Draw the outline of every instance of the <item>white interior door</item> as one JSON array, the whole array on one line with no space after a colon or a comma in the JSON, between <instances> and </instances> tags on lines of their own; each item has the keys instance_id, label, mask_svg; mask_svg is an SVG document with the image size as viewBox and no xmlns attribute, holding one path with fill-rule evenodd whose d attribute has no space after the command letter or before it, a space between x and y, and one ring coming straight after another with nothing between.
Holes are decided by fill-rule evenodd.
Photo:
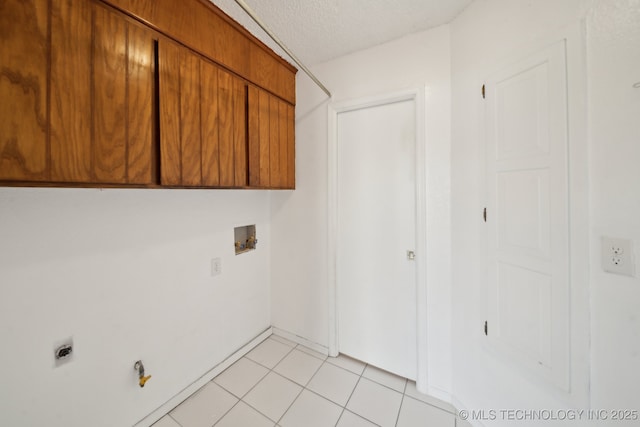
<instances>
[{"instance_id":1,"label":"white interior door","mask_svg":"<svg viewBox=\"0 0 640 427\"><path fill-rule=\"evenodd\" d=\"M562 388L568 387L569 335L569 239L567 131L567 95L565 45L563 41L523 61L496 73L486 84L488 200L487 213L488 239L488 339L505 355Z\"/></svg>"},{"instance_id":2,"label":"white interior door","mask_svg":"<svg viewBox=\"0 0 640 427\"><path fill-rule=\"evenodd\" d=\"M412 99L340 112L337 116L337 220L336 265L338 340L339 352L343 353L404 377L416 379L416 262L407 254L416 250L416 101Z\"/></svg>"}]
</instances>

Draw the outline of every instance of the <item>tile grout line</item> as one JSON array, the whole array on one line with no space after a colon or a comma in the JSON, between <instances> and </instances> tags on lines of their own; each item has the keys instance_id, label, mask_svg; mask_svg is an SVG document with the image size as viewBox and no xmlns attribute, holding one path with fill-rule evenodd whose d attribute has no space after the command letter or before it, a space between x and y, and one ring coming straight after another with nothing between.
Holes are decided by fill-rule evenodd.
<instances>
[{"instance_id":1,"label":"tile grout line","mask_svg":"<svg viewBox=\"0 0 640 427\"><path fill-rule=\"evenodd\" d=\"M363 378L373 383L381 386L401 395L401 404L398 410L398 413L396 417L396 421L395 425L396 427L399 419L400 412L402 407L402 403L404 400L406 388L409 380L405 378L405 384L402 392L399 391L379 382L367 377L364 375L366 371L369 366L376 368L375 366L365 363L365 365L354 388L345 405L344 410L347 410L347 407L346 407L353 396L357 387L360 383ZM379 425L361 414L358 414L354 412L354 414L378 426Z\"/></svg>"},{"instance_id":2,"label":"tile grout line","mask_svg":"<svg viewBox=\"0 0 640 427\"><path fill-rule=\"evenodd\" d=\"M249 352L248 354L242 357L247 359L268 370L268 372L253 385L242 397L239 401L241 401L251 408L257 412L262 415L270 421L274 421L271 418L244 400L245 397L249 395L269 374L270 373L274 373L274 374L291 381L287 378L272 370L281 363L296 347L291 347L275 339L272 340L290 348L290 350L281 358L276 362L272 369L268 367L248 357ZM274 426L278 424L280 420L275 421ZM259 344L259 345L263 343L271 337L269 337ZM219 423L224 417L223 417L217 422ZM292 382L297 385L293 380ZM295 401L298 396L296 396ZM230 392L232 395L234 394Z\"/></svg>"},{"instance_id":3,"label":"tile grout line","mask_svg":"<svg viewBox=\"0 0 640 427\"><path fill-rule=\"evenodd\" d=\"M272 422L274 421L268 416L253 406L247 402L243 400L240 400L244 403L249 407L258 413L263 416L268 420ZM274 426L278 423L276 422L275 422Z\"/></svg>"},{"instance_id":4,"label":"tile grout line","mask_svg":"<svg viewBox=\"0 0 640 427\"><path fill-rule=\"evenodd\" d=\"M370 366L377 369L381 369L369 364L365 364L363 371L359 376L367 380L384 387L397 393L404 395L406 391L400 391L380 382L368 377L364 375L367 367ZM331 365L351 373L355 375L359 375L354 372L348 369L333 363L327 359L326 362L331 364ZM404 378L405 381L404 390L406 390L408 379ZM442 410L442 408L439 408L433 405L430 405ZM427 403L426 401L422 403ZM365 362L360 362L363 363ZM386 372L388 371L383 371ZM394 375L396 374L391 374Z\"/></svg>"},{"instance_id":5,"label":"tile grout line","mask_svg":"<svg viewBox=\"0 0 640 427\"><path fill-rule=\"evenodd\" d=\"M295 347L291 347L274 339L271 341L274 341L282 345L284 345L290 348L290 350L279 359L272 368L269 367L259 362L254 360L247 356L252 352L247 353L244 357L245 357L250 360L271 371L295 349ZM270 339L270 337L264 340L264 341L254 348L254 350L260 345L266 341Z\"/></svg>"},{"instance_id":6,"label":"tile grout line","mask_svg":"<svg viewBox=\"0 0 640 427\"><path fill-rule=\"evenodd\" d=\"M309 379L303 387L306 389L312 380L317 374L324 364L326 362L322 362ZM314 356L309 355L312 357Z\"/></svg>"},{"instance_id":7,"label":"tile grout line","mask_svg":"<svg viewBox=\"0 0 640 427\"><path fill-rule=\"evenodd\" d=\"M352 411L347 408L363 378L371 382L401 395L401 400L394 426L397 427L406 397L450 415L456 415L447 410L416 397L407 394L409 380L404 378L403 392L369 377L365 374L370 367L400 378L401 377L356 359L348 358L363 365L362 369L359 374L335 363L339 356L334 358L328 356L324 357L321 353L314 354L301 350L302 347L311 351L315 351L301 344L292 342L288 344L270 336L266 338L289 348L283 356L279 358L271 368L249 357L249 352L242 357L265 369L266 373L247 391L241 396L237 396L213 379L209 382L212 382L238 400L214 423L213 427L218 426L241 401L250 408L270 421L275 422L271 418L244 400L271 372L301 388L291 403L275 423L273 427L277 427L298 400L305 390L327 402L337 406L341 410L334 427L336 427L347 412L379 427L379 425L362 415ZM358 377L356 382L344 405L334 401L308 388L312 381L325 364L330 364L331 366ZM303 385L274 370L295 350L321 362L307 381ZM170 413L165 414L180 427L183 426ZM201 389L189 396L185 401L198 393ZM456 416L453 425L458 426L458 421ZM266 339L259 344L264 343ZM295 344L292 348L291 344Z\"/></svg>"},{"instance_id":8,"label":"tile grout line","mask_svg":"<svg viewBox=\"0 0 640 427\"><path fill-rule=\"evenodd\" d=\"M284 417L286 415L293 405L298 399L302 393L305 389L303 386L302 388L298 393L294 399L291 403L287 408L276 422L276 425L280 425L280 423Z\"/></svg>"},{"instance_id":9,"label":"tile grout line","mask_svg":"<svg viewBox=\"0 0 640 427\"><path fill-rule=\"evenodd\" d=\"M404 392L401 392L393 388L379 382L373 379L363 376L362 378L371 382L377 385L379 385L389 390L404 396Z\"/></svg>"},{"instance_id":10,"label":"tile grout line","mask_svg":"<svg viewBox=\"0 0 640 427\"><path fill-rule=\"evenodd\" d=\"M284 417L298 399L302 393L306 390L328 402L342 408L342 411L336 422L336 426L346 409L346 406L351 398L366 368L367 364L363 367L362 373L359 376L358 380L344 406L341 405L307 388L307 386L325 363L328 363L347 372L358 375L351 371L340 366L335 365L328 360L328 358L323 360L316 357L317 360L321 360L322 362L311 377L307 382L306 385L301 386L301 390L276 423L276 425L280 425L280 423ZM295 347L294 347L271 369L266 366L259 364L280 377L300 386L299 384L294 381L275 371L274 370L291 352L299 346L299 344ZM245 402L249 406L262 414L262 413L252 406ZM299 350L297 350L312 357L314 356ZM252 389L265 378L263 377ZM371 421L359 415L357 415L366 420ZM249 395L250 391L244 395ZM273 420L268 417L268 419ZM280 343L285 345L284 343ZM260 363L253 361L256 363Z\"/></svg>"},{"instance_id":11,"label":"tile grout line","mask_svg":"<svg viewBox=\"0 0 640 427\"><path fill-rule=\"evenodd\" d=\"M399 409L396 417L396 421L394 425L396 427L398 426L400 415L404 402L404 400L406 396L405 394L402 394L402 397Z\"/></svg>"},{"instance_id":12,"label":"tile grout line","mask_svg":"<svg viewBox=\"0 0 640 427\"><path fill-rule=\"evenodd\" d=\"M269 372L259 381L254 385L250 391L245 394L246 396L259 384L271 373L277 375L290 381L289 379L284 377L278 373L273 370L296 348L295 347L291 347L275 339L272 340L290 348L290 350L278 361L274 364L273 368L270 368L261 364L259 362L255 362L269 370ZM278 420L276 420L274 426L278 425L284 415L289 409L293 403L298 397L301 392L301 390L293 401ZM268 416L252 406L248 402L244 402L248 405L271 421L273 420ZM270 340L270 337L266 338ZM295 384L297 383L291 381Z\"/></svg>"},{"instance_id":13,"label":"tile grout line","mask_svg":"<svg viewBox=\"0 0 640 427\"><path fill-rule=\"evenodd\" d=\"M300 347L307 349L318 354L323 354L318 352L317 352L314 350L301 344L297 344L295 348L294 346L294 349L297 349L302 352L317 359L324 361L322 362L326 361L329 356L327 356L321 355L325 358L321 358L313 354L306 352L297 348Z\"/></svg>"},{"instance_id":14,"label":"tile grout line","mask_svg":"<svg viewBox=\"0 0 640 427\"><path fill-rule=\"evenodd\" d=\"M306 385L302 385L273 370L272 371L274 374L280 376L280 377L293 383L296 385L301 386L301 390L280 418L276 423L278 426L280 422L298 399L302 393L306 390L313 394L314 394L330 403L335 404L340 407L345 408L340 405L336 403L325 397L307 388L307 386L320 369L326 362L326 359L316 370L309 380L307 381ZM313 357L312 354L308 356ZM316 358L317 360L321 359ZM285 359L283 358L281 361ZM277 365L273 367L275 368Z\"/></svg>"},{"instance_id":15,"label":"tile grout line","mask_svg":"<svg viewBox=\"0 0 640 427\"><path fill-rule=\"evenodd\" d=\"M339 417L338 418L335 424L334 423L334 427L338 427L337 426L340 422L340 421L342 418L346 409L344 408L346 407L342 407L342 410Z\"/></svg>"},{"instance_id":16,"label":"tile grout line","mask_svg":"<svg viewBox=\"0 0 640 427\"><path fill-rule=\"evenodd\" d=\"M180 423L172 417L170 413L166 414L168 415L170 419L174 421L178 426L183 427L181 423ZM157 424L157 421L156 422Z\"/></svg>"},{"instance_id":17,"label":"tile grout line","mask_svg":"<svg viewBox=\"0 0 640 427\"><path fill-rule=\"evenodd\" d=\"M214 423L213 427L217 426L240 402L244 403L261 414L264 415L256 409L252 407L245 402L244 402L243 397L245 396L266 377L268 373L258 380L258 381L254 386L241 397L236 396L234 393L227 389L223 386L214 381L217 376L210 381L210 383L213 383L234 397L238 399L236 403L228 410ZM264 366L254 361L252 361L260 366ZM234 364L240 360L243 358L239 358ZM247 360L252 360L247 358ZM269 419L268 417L265 418Z\"/></svg>"},{"instance_id":18,"label":"tile grout line","mask_svg":"<svg viewBox=\"0 0 640 427\"><path fill-rule=\"evenodd\" d=\"M408 379L405 378L405 382L402 393L401 394L402 396L400 405L396 418L395 427L399 426L398 425L404 402L406 397L409 397L406 395L406 391L408 383Z\"/></svg>"},{"instance_id":19,"label":"tile grout line","mask_svg":"<svg viewBox=\"0 0 640 427\"><path fill-rule=\"evenodd\" d=\"M348 398L346 404L345 402L344 410L347 410L347 406L348 404L351 400L356 390L362 379L368 365L369 364L365 364L361 374L360 374L357 382ZM355 412L353 413L364 419L370 422L375 425L379 425L378 424L360 414L356 414Z\"/></svg>"},{"instance_id":20,"label":"tile grout line","mask_svg":"<svg viewBox=\"0 0 640 427\"><path fill-rule=\"evenodd\" d=\"M356 385L349 399L350 402L351 398L355 392L355 389L360 382L361 378L369 381L375 384L385 387L390 390L400 394L399 392L376 382L368 378L363 376L364 375L364 371L363 369L363 374L361 375L359 380ZM354 413L354 414L379 427L380 425L376 423L372 420L368 418L361 414L351 411L349 411ZM370 366L367 364L365 367L366 370L366 366ZM345 405L345 409L347 409L346 407ZM402 396L404 396L403 393ZM399 410L398 413L399 415Z\"/></svg>"},{"instance_id":21,"label":"tile grout line","mask_svg":"<svg viewBox=\"0 0 640 427\"><path fill-rule=\"evenodd\" d=\"M238 399L236 403L219 418L213 425L213 427L214 427L220 423L242 400L240 399ZM230 393L231 395L235 397L232 393L222 387L223 386L217 385L222 388L226 391Z\"/></svg>"},{"instance_id":22,"label":"tile grout line","mask_svg":"<svg viewBox=\"0 0 640 427\"><path fill-rule=\"evenodd\" d=\"M277 421L276 420L275 425L279 425L279 424L287 413L298 399L302 393L306 388L306 386L302 386L296 382L273 370L287 357L297 348L299 343L292 347L276 339L271 340L291 348L271 369L263 365L258 362L254 361L255 362L269 370L269 372L248 392L245 395L245 396L249 394L251 390L257 386L270 372L296 385L301 387L301 389L294 399ZM273 420L267 416L255 408L254 408L246 402L245 403L270 420ZM321 368L318 368L312 377L317 373L317 371ZM315 356L309 355L311 357ZM269 339L270 337L266 338Z\"/></svg>"}]
</instances>

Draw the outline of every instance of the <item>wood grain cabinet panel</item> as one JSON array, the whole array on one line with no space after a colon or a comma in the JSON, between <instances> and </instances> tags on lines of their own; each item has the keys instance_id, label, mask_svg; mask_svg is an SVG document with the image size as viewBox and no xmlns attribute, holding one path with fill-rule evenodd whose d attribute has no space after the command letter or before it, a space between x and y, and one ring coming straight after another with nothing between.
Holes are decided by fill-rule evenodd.
<instances>
[{"instance_id":1,"label":"wood grain cabinet panel","mask_svg":"<svg viewBox=\"0 0 640 427\"><path fill-rule=\"evenodd\" d=\"M212 64L206 61L200 61L201 85L201 111L202 141L201 145L202 151L201 155L203 168L202 171L202 186L217 187L221 185L220 176L220 169L219 158L220 154L219 141L219 128L220 124L219 105L219 83L218 68Z\"/></svg>"},{"instance_id":2,"label":"wood grain cabinet panel","mask_svg":"<svg viewBox=\"0 0 640 427\"><path fill-rule=\"evenodd\" d=\"M182 181L182 174L180 120L180 53L179 46L160 38L158 46L159 53L158 57L159 69L159 89L160 143L161 185L180 185Z\"/></svg>"},{"instance_id":3,"label":"wood grain cabinet panel","mask_svg":"<svg viewBox=\"0 0 640 427\"><path fill-rule=\"evenodd\" d=\"M130 22L120 15L92 0L65 0L52 3L51 86L51 180L55 182L120 184L149 184L153 182L152 166L154 153L153 88L155 72L155 54L153 34Z\"/></svg>"},{"instance_id":4,"label":"wood grain cabinet panel","mask_svg":"<svg viewBox=\"0 0 640 427\"><path fill-rule=\"evenodd\" d=\"M241 77L291 103L295 104L295 75L297 70L239 24L225 14L209 0L102 0L150 25L167 36L205 56Z\"/></svg>"},{"instance_id":5,"label":"wood grain cabinet panel","mask_svg":"<svg viewBox=\"0 0 640 427\"><path fill-rule=\"evenodd\" d=\"M246 83L240 79L193 52L167 39L161 39L159 52L160 74L160 125L161 181L164 185L192 187L211 187L242 188L247 186L246 111Z\"/></svg>"},{"instance_id":6,"label":"wood grain cabinet panel","mask_svg":"<svg viewBox=\"0 0 640 427\"><path fill-rule=\"evenodd\" d=\"M257 87L250 87L248 97L249 131L249 183L251 187L260 188L285 189L295 189L295 150L293 106Z\"/></svg>"},{"instance_id":7,"label":"wood grain cabinet panel","mask_svg":"<svg viewBox=\"0 0 640 427\"><path fill-rule=\"evenodd\" d=\"M53 2L52 18L51 79L51 156L52 168L51 175L52 181L63 182L93 182L91 166L92 113L91 98L92 80L91 76L92 46L92 3L85 1L75 1L63 0L59 2Z\"/></svg>"},{"instance_id":8,"label":"wood grain cabinet panel","mask_svg":"<svg viewBox=\"0 0 640 427\"><path fill-rule=\"evenodd\" d=\"M280 141L280 101L273 96L269 96L269 138L268 142L269 150L269 188L281 188L280 146L286 143L286 141Z\"/></svg>"},{"instance_id":9,"label":"wood grain cabinet panel","mask_svg":"<svg viewBox=\"0 0 640 427\"><path fill-rule=\"evenodd\" d=\"M245 187L249 185L248 168L248 112L247 114L248 85L242 80L235 78L233 87L234 93L233 113L234 121L234 132L233 136L234 144L234 169L235 177L234 182L236 187Z\"/></svg>"},{"instance_id":10,"label":"wood grain cabinet panel","mask_svg":"<svg viewBox=\"0 0 640 427\"><path fill-rule=\"evenodd\" d=\"M295 189L296 185L295 176L296 157L295 152L295 107L289 104L287 107L287 148L286 146L288 165L287 171L286 188L289 189Z\"/></svg>"},{"instance_id":11,"label":"wood grain cabinet panel","mask_svg":"<svg viewBox=\"0 0 640 427\"><path fill-rule=\"evenodd\" d=\"M94 12L94 18L93 28L94 34L92 58L93 68L93 133L94 137L93 160L95 180L101 182L126 183L126 118L127 52L127 23L120 17L101 7L95 7Z\"/></svg>"},{"instance_id":12,"label":"wood grain cabinet panel","mask_svg":"<svg viewBox=\"0 0 640 427\"><path fill-rule=\"evenodd\" d=\"M295 70L214 6L203 0L187 0L187 5L161 0L0 0L0 110L0 185L29 185L33 183L66 186L148 186L227 188L295 188L294 104L295 100Z\"/></svg>"},{"instance_id":13,"label":"wood grain cabinet panel","mask_svg":"<svg viewBox=\"0 0 640 427\"><path fill-rule=\"evenodd\" d=\"M142 184L157 183L156 159L157 155L157 131L156 66L157 46L155 38L148 30L136 25L128 25L127 100L127 182L131 184Z\"/></svg>"},{"instance_id":14,"label":"wood grain cabinet panel","mask_svg":"<svg viewBox=\"0 0 640 427\"><path fill-rule=\"evenodd\" d=\"M221 70L218 74L218 80L219 134L219 161L220 181L221 185L228 186L234 186L234 110L233 106L234 102L234 81L232 76L228 73Z\"/></svg>"},{"instance_id":15,"label":"wood grain cabinet panel","mask_svg":"<svg viewBox=\"0 0 640 427\"><path fill-rule=\"evenodd\" d=\"M48 154L47 133L48 129L47 94L48 0L5 0L0 3L0 180L25 180L40 181L48 179Z\"/></svg>"},{"instance_id":16,"label":"wood grain cabinet panel","mask_svg":"<svg viewBox=\"0 0 640 427\"><path fill-rule=\"evenodd\" d=\"M180 101L181 155L182 184L186 186L202 186L201 146L202 142L201 134L200 59L194 54L185 49L180 49Z\"/></svg>"},{"instance_id":17,"label":"wood grain cabinet panel","mask_svg":"<svg viewBox=\"0 0 640 427\"><path fill-rule=\"evenodd\" d=\"M246 187L248 182L247 173L247 155L246 94L247 86L244 81L220 69L218 73L219 83L218 106L220 114L219 124L220 128L219 138L220 156L220 182L222 186L233 187Z\"/></svg>"}]
</instances>

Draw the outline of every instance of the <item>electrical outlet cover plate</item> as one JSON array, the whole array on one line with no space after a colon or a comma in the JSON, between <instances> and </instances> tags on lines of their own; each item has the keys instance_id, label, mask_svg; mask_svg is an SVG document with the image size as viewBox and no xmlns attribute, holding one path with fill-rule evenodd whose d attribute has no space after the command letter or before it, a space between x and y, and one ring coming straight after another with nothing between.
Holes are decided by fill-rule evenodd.
<instances>
[{"instance_id":1,"label":"electrical outlet cover plate","mask_svg":"<svg viewBox=\"0 0 640 427\"><path fill-rule=\"evenodd\" d=\"M221 274L222 273L221 266L221 258L213 258L211 261L211 276L217 276Z\"/></svg>"},{"instance_id":2,"label":"electrical outlet cover plate","mask_svg":"<svg viewBox=\"0 0 640 427\"><path fill-rule=\"evenodd\" d=\"M635 274L635 263L633 251L633 243L631 240L606 237L602 237L602 266L605 271L612 273L624 275L633 277Z\"/></svg>"}]
</instances>

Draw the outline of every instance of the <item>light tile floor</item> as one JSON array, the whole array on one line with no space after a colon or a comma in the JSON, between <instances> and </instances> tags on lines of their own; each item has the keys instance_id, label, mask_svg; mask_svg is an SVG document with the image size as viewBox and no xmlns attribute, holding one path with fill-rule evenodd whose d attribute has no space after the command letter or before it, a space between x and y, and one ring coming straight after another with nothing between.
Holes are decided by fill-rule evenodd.
<instances>
[{"instance_id":1,"label":"light tile floor","mask_svg":"<svg viewBox=\"0 0 640 427\"><path fill-rule=\"evenodd\" d=\"M415 383L343 355L331 358L278 336L272 335L156 423L153 427L369 427L460 427L464 425L455 417L455 408L437 399L421 394L416 390Z\"/></svg>"}]
</instances>

